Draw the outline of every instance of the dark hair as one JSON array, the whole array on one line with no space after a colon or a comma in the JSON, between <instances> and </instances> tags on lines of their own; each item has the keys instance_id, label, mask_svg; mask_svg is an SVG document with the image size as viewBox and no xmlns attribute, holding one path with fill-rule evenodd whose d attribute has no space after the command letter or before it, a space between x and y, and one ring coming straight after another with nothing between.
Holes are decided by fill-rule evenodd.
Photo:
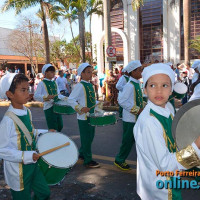
<instances>
[{"instance_id":1,"label":"dark hair","mask_svg":"<svg viewBox=\"0 0 200 200\"><path fill-rule=\"evenodd\" d=\"M50 66L50 68L49 66L45 72L51 71L55 72L55 67L54 66Z\"/></svg>"},{"instance_id":2,"label":"dark hair","mask_svg":"<svg viewBox=\"0 0 200 200\"><path fill-rule=\"evenodd\" d=\"M72 75L70 74L66 74L67 77Z\"/></svg>"},{"instance_id":3,"label":"dark hair","mask_svg":"<svg viewBox=\"0 0 200 200\"><path fill-rule=\"evenodd\" d=\"M92 67L92 66L89 65L81 72L85 73L85 70L89 67L93 68Z\"/></svg>"},{"instance_id":4,"label":"dark hair","mask_svg":"<svg viewBox=\"0 0 200 200\"><path fill-rule=\"evenodd\" d=\"M23 82L28 82L29 80L24 74L20 73L16 75L15 75L12 82L10 87L9 89L10 93L11 91L14 95L17 85L21 84Z\"/></svg>"}]
</instances>

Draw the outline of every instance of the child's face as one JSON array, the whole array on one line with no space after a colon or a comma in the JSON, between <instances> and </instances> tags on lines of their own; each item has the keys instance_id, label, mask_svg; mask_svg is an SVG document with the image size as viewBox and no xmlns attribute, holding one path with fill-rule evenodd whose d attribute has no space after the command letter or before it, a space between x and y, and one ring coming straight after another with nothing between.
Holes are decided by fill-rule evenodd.
<instances>
[{"instance_id":1,"label":"child's face","mask_svg":"<svg viewBox=\"0 0 200 200\"><path fill-rule=\"evenodd\" d=\"M49 72L45 72L45 78L50 79L50 80L54 78L55 76L55 72L53 71L47 71Z\"/></svg>"},{"instance_id":2,"label":"child's face","mask_svg":"<svg viewBox=\"0 0 200 200\"><path fill-rule=\"evenodd\" d=\"M143 69L142 65L141 67L139 67L131 72L131 77L132 77L138 80L139 79L143 76L142 75L141 76Z\"/></svg>"},{"instance_id":3,"label":"child's face","mask_svg":"<svg viewBox=\"0 0 200 200\"><path fill-rule=\"evenodd\" d=\"M14 108L18 108L19 109L23 108L23 104L26 104L28 102L29 98L29 83L27 81L23 81L23 82L17 85L15 90L14 95L12 92L8 91L6 92L8 93L6 93L8 97L9 97Z\"/></svg>"},{"instance_id":4,"label":"child's face","mask_svg":"<svg viewBox=\"0 0 200 200\"><path fill-rule=\"evenodd\" d=\"M146 89L145 87L144 92L148 97L151 102L158 106L160 106L164 108L172 92L171 91L171 82L170 77L164 74L157 74L152 76L148 79Z\"/></svg>"},{"instance_id":5,"label":"child's face","mask_svg":"<svg viewBox=\"0 0 200 200\"><path fill-rule=\"evenodd\" d=\"M81 78L86 81L88 81L92 79L92 67L87 67L84 72L81 73Z\"/></svg>"}]
</instances>

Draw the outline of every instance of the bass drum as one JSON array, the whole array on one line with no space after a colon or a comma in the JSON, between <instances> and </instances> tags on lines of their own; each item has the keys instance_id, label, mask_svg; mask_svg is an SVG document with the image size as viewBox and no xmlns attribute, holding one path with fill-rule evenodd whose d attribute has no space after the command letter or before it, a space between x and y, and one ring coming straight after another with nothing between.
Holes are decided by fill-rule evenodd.
<instances>
[{"instance_id":1,"label":"bass drum","mask_svg":"<svg viewBox=\"0 0 200 200\"><path fill-rule=\"evenodd\" d=\"M37 149L39 153L41 153L52 148L56 147L68 142L71 144L69 145L57 150L43 156L38 160L38 163L43 173L48 184L49 185L54 185L58 183L63 180L65 176L70 170L73 165L77 162L78 158L78 152L77 148L75 144L70 138L63 134L58 132L48 132L39 136L37 143Z\"/></svg>"}]
</instances>

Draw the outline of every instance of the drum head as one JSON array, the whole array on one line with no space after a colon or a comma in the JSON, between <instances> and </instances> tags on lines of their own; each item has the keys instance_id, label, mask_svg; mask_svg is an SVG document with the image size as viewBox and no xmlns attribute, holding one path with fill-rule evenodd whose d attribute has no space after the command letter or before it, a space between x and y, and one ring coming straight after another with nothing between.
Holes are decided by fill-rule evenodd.
<instances>
[{"instance_id":1,"label":"drum head","mask_svg":"<svg viewBox=\"0 0 200 200\"><path fill-rule=\"evenodd\" d=\"M196 100L195 100L183 105L176 114L173 120L172 125L172 133L177 145L179 150L181 150L188 146L188 145L192 144L197 137L200 136L200 99Z\"/></svg>"},{"instance_id":2,"label":"drum head","mask_svg":"<svg viewBox=\"0 0 200 200\"><path fill-rule=\"evenodd\" d=\"M58 132L49 132L44 134L38 138L37 147L37 148L40 154L41 153L52 148L59 146L68 142L70 142L70 145L69 145L57 150L43 156L42 155L43 160L47 162L49 164L58 168L66 168L71 167L77 162L78 158L78 152L77 148L75 144L70 138L63 134Z\"/></svg>"}]
</instances>

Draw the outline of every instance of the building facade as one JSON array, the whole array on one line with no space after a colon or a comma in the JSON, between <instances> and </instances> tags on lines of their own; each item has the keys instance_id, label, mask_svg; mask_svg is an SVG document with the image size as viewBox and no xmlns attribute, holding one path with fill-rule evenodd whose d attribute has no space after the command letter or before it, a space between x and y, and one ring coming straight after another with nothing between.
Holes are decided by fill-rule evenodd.
<instances>
[{"instance_id":1,"label":"building facade","mask_svg":"<svg viewBox=\"0 0 200 200\"><path fill-rule=\"evenodd\" d=\"M133 11L131 4L131 0L111 0L111 7L110 11L112 39L112 45L117 49L117 64L122 64L127 65L132 60L139 59L142 63L165 62L171 62L175 64L182 62L184 58L183 10L183 0L144 0L144 5L136 11ZM92 15L92 37L93 45L95 50L94 54L97 59L97 64L100 70L102 71L104 67L104 55L103 51L104 35L103 16ZM200 0L191 0L191 19L190 26L191 30L190 37L193 39L200 34ZM191 59L196 59L200 57L196 51L191 51Z\"/></svg>"}]
</instances>

